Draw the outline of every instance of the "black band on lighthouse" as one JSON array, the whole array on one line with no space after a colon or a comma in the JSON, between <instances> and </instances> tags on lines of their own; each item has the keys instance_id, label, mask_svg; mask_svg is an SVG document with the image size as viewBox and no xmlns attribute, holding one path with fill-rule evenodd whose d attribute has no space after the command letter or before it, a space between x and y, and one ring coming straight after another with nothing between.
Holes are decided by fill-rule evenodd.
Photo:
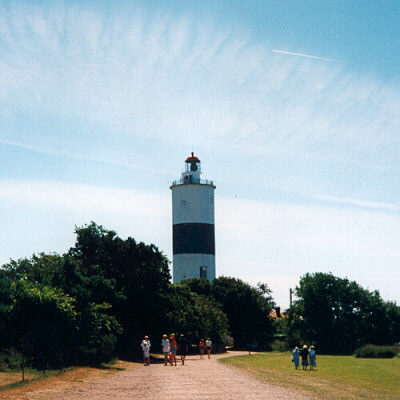
<instances>
[{"instance_id":1,"label":"black band on lighthouse","mask_svg":"<svg viewBox=\"0 0 400 400\"><path fill-rule=\"evenodd\" d=\"M215 255L215 241L214 226L213 224L199 223L182 223L182 224L173 224L173 254L210 254Z\"/></svg>"}]
</instances>

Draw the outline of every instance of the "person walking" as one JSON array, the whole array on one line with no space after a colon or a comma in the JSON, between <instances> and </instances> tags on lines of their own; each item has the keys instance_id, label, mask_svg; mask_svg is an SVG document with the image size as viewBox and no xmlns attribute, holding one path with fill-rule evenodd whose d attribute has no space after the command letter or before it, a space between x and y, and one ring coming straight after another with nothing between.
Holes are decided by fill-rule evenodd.
<instances>
[{"instance_id":1,"label":"person walking","mask_svg":"<svg viewBox=\"0 0 400 400\"><path fill-rule=\"evenodd\" d=\"M142 343L142 347L144 360L144 364L145 366L149 366L150 364L150 358L149 356L150 348L147 341L143 341Z\"/></svg>"},{"instance_id":2,"label":"person walking","mask_svg":"<svg viewBox=\"0 0 400 400\"><path fill-rule=\"evenodd\" d=\"M181 359L182 365L184 365L186 354L187 356L188 348L188 342L183 333L181 333L179 338L177 342L178 346L178 351L180 355Z\"/></svg>"},{"instance_id":3,"label":"person walking","mask_svg":"<svg viewBox=\"0 0 400 400\"><path fill-rule=\"evenodd\" d=\"M170 343L168 338L166 334L164 334L163 337L161 344L162 348L162 350L164 357L164 361L166 367L168 360L170 349Z\"/></svg>"},{"instance_id":4,"label":"person walking","mask_svg":"<svg viewBox=\"0 0 400 400\"><path fill-rule=\"evenodd\" d=\"M304 345L302 350L300 351L300 355L302 360L302 364L303 370L307 370L308 364L309 366L308 357L308 350L307 345Z\"/></svg>"},{"instance_id":5,"label":"person walking","mask_svg":"<svg viewBox=\"0 0 400 400\"><path fill-rule=\"evenodd\" d=\"M170 360L171 366L172 366L174 362L175 367L177 365L176 361L177 345L176 339L174 334L171 334L170 339Z\"/></svg>"},{"instance_id":6,"label":"person walking","mask_svg":"<svg viewBox=\"0 0 400 400\"><path fill-rule=\"evenodd\" d=\"M147 347L149 352L150 352L151 344L150 339L149 341L149 336L145 335L144 338L141 343L141 347L144 353L144 342L145 343L146 341L146 347ZM146 361L145 356L143 352L144 362L145 365L146 363ZM148 355L148 366L150 363L150 359Z\"/></svg>"},{"instance_id":7,"label":"person walking","mask_svg":"<svg viewBox=\"0 0 400 400\"><path fill-rule=\"evenodd\" d=\"M299 366L299 350L297 346L296 346L292 352L292 360L294 364L296 370Z\"/></svg>"},{"instance_id":8,"label":"person walking","mask_svg":"<svg viewBox=\"0 0 400 400\"><path fill-rule=\"evenodd\" d=\"M212 342L210 338L208 337L205 343L206 345L207 352L208 356L208 359L210 359L210 357L212 350Z\"/></svg>"},{"instance_id":9,"label":"person walking","mask_svg":"<svg viewBox=\"0 0 400 400\"><path fill-rule=\"evenodd\" d=\"M309 350L309 354L310 370L313 370L314 367L316 367L316 354L315 347L312 345L311 345Z\"/></svg>"},{"instance_id":10,"label":"person walking","mask_svg":"<svg viewBox=\"0 0 400 400\"><path fill-rule=\"evenodd\" d=\"M200 359L203 359L205 348L205 344L204 339L200 339L199 348L200 355Z\"/></svg>"}]
</instances>

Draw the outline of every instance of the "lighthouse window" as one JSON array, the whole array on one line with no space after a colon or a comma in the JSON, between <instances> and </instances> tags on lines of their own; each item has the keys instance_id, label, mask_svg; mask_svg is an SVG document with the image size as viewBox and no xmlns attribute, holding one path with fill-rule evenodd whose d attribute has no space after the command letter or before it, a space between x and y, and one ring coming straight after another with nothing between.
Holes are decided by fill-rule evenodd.
<instances>
[{"instance_id":1,"label":"lighthouse window","mask_svg":"<svg viewBox=\"0 0 400 400\"><path fill-rule=\"evenodd\" d=\"M200 278L206 278L207 280L207 266L200 266Z\"/></svg>"}]
</instances>

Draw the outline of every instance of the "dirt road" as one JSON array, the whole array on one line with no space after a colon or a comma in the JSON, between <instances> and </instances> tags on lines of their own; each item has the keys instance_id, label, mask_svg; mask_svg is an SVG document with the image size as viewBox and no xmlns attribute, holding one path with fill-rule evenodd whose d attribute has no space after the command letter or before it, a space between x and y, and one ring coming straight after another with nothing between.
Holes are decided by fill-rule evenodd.
<instances>
[{"instance_id":1,"label":"dirt road","mask_svg":"<svg viewBox=\"0 0 400 400\"><path fill-rule=\"evenodd\" d=\"M206 356L201 361L198 356L188 356L185 365L166 366L162 363L154 363L148 367L130 363L123 364L126 369L110 374L110 373L97 376L84 376L79 379L72 379L64 376L52 381L41 381L29 387L21 388L12 391L0 392L0 399L27 400L122 400L130 399L151 400L238 400L294 399L307 399L301 395L277 386L265 384L236 369L217 362L217 358L226 357L233 353L215 356L208 360ZM238 355L247 353L234 352Z\"/></svg>"}]
</instances>

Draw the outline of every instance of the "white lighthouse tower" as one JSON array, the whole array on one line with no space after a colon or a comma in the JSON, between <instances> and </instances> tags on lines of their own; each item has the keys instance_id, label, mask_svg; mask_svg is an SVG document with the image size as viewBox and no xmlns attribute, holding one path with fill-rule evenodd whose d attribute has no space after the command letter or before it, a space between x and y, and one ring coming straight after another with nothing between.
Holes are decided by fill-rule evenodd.
<instances>
[{"instance_id":1,"label":"white lighthouse tower","mask_svg":"<svg viewBox=\"0 0 400 400\"><path fill-rule=\"evenodd\" d=\"M173 223L173 282L179 282L186 279L204 277L211 281L215 278L215 240L214 217L214 191L215 187L212 181L200 180L201 168L200 160L192 153L185 161L185 169L180 180L174 181L171 187L172 193Z\"/></svg>"}]
</instances>

